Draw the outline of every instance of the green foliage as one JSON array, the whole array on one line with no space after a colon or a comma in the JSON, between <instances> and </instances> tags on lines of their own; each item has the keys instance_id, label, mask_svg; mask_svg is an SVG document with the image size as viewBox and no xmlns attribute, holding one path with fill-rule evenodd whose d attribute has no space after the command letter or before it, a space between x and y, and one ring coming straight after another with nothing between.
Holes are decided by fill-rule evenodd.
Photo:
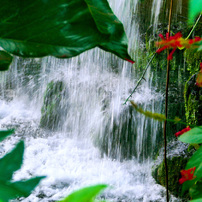
<instances>
[{"instance_id":1,"label":"green foliage","mask_svg":"<svg viewBox=\"0 0 202 202\"><path fill-rule=\"evenodd\" d=\"M194 21L194 20L199 13L202 12L202 1L200 0L189 0L189 10L188 21L189 23L193 23Z\"/></svg>"},{"instance_id":2,"label":"green foliage","mask_svg":"<svg viewBox=\"0 0 202 202\"><path fill-rule=\"evenodd\" d=\"M0 71L5 71L9 69L9 65L11 64L13 57L11 55L4 51L0 51Z\"/></svg>"},{"instance_id":3,"label":"green foliage","mask_svg":"<svg viewBox=\"0 0 202 202\"><path fill-rule=\"evenodd\" d=\"M12 151L4 156L0 159L0 201L3 202L7 202L11 199L14 199L18 197L25 197L29 196L32 190L37 186L41 179L45 178L43 177L37 177L24 181L11 182L13 174L16 171L21 167L23 159L24 149L24 142L22 141L17 144L17 145ZM13 130L10 130L6 131L0 131L0 141L4 139L6 137L10 135L15 131Z\"/></svg>"},{"instance_id":4,"label":"green foliage","mask_svg":"<svg viewBox=\"0 0 202 202\"><path fill-rule=\"evenodd\" d=\"M8 0L2 2L0 11L1 15L0 34L0 45L3 49L12 54L24 57L41 57L49 55L61 58L71 58L85 51L95 47L99 47L104 50L111 52L123 59L132 60L127 51L127 38L122 24L114 14L108 4L107 0L101 0L97 1L93 0L59 0L61 1L55 0L27 0L22 2L21 0Z\"/></svg>"},{"instance_id":5,"label":"green foliage","mask_svg":"<svg viewBox=\"0 0 202 202\"><path fill-rule=\"evenodd\" d=\"M202 61L200 61L202 57L202 53L201 51L197 51L192 49L186 49L184 52L185 59L187 63L187 69L190 73L190 75L192 75L198 72L199 71L200 63Z\"/></svg>"},{"instance_id":6,"label":"green foliage","mask_svg":"<svg viewBox=\"0 0 202 202\"><path fill-rule=\"evenodd\" d=\"M194 199L197 198L201 198L202 201L202 182L198 182L192 187L191 187L189 192L191 197Z\"/></svg>"},{"instance_id":7,"label":"green foliage","mask_svg":"<svg viewBox=\"0 0 202 202\"><path fill-rule=\"evenodd\" d=\"M13 150L2 158L0 160L0 171L1 169L0 176L0 180L3 181L7 181L11 180L13 174L16 170L20 169L21 165L22 165L24 149L24 143L22 140Z\"/></svg>"},{"instance_id":8,"label":"green foliage","mask_svg":"<svg viewBox=\"0 0 202 202\"><path fill-rule=\"evenodd\" d=\"M147 117L160 121L165 121L166 119L165 115L157 113L153 113L149 111L145 111L141 108L137 106L138 105L133 102L135 101L130 101L132 105L136 110L137 111L142 114L143 114Z\"/></svg>"},{"instance_id":9,"label":"green foliage","mask_svg":"<svg viewBox=\"0 0 202 202\"><path fill-rule=\"evenodd\" d=\"M186 169L186 170L191 168L196 167L196 169L194 173L194 177L195 176L193 180L189 180L183 183L183 191L188 190L186 189L192 188L193 190L193 187L192 186L198 181L202 178L202 163L201 159L202 155L202 147L200 147L193 155L188 162L185 169Z\"/></svg>"},{"instance_id":10,"label":"green foliage","mask_svg":"<svg viewBox=\"0 0 202 202\"><path fill-rule=\"evenodd\" d=\"M101 184L99 185L98 185L87 187L84 188L76 191L71 194L66 198L61 201L62 202L94 202L94 200L97 194L102 190L108 187L106 186L108 185Z\"/></svg>"},{"instance_id":11,"label":"green foliage","mask_svg":"<svg viewBox=\"0 0 202 202\"><path fill-rule=\"evenodd\" d=\"M186 143L197 144L198 144L202 143L202 126L198 126L200 127L196 127L185 133L179 137L179 140Z\"/></svg>"},{"instance_id":12,"label":"green foliage","mask_svg":"<svg viewBox=\"0 0 202 202\"><path fill-rule=\"evenodd\" d=\"M33 189L37 186L41 179L45 178L43 177L35 177L37 178L33 178L26 181L19 181L11 183L12 182L6 181L0 181L0 200L4 202L8 202L10 199L14 199L20 197L28 197Z\"/></svg>"},{"instance_id":13,"label":"green foliage","mask_svg":"<svg viewBox=\"0 0 202 202\"><path fill-rule=\"evenodd\" d=\"M4 140L7 136L9 136L14 133L14 130L0 130L0 141Z\"/></svg>"},{"instance_id":14,"label":"green foliage","mask_svg":"<svg viewBox=\"0 0 202 202\"><path fill-rule=\"evenodd\" d=\"M199 199L192 200L189 202L202 202L202 198L197 198Z\"/></svg>"}]
</instances>

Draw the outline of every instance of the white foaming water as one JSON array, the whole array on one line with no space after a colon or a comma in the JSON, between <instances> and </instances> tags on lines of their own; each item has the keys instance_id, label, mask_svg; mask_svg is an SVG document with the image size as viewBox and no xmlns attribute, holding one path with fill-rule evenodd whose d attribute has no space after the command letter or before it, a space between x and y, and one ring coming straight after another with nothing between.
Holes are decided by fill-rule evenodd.
<instances>
[{"instance_id":1,"label":"white foaming water","mask_svg":"<svg viewBox=\"0 0 202 202\"><path fill-rule=\"evenodd\" d=\"M23 138L26 144L23 168L14 175L14 180L26 179L35 176L47 175L37 188L24 202L41 202L55 201L63 198L72 191L85 186L100 183L107 183L111 187L101 194L101 198L117 202L150 201L165 201L165 190L160 186L156 184L151 176L151 170L152 162L149 155L154 150L159 123L148 119L137 113L128 111L128 106L122 105L136 83L138 76L132 69L130 64L101 50L95 49L69 60L61 60L49 57L38 61L15 59L9 72L1 76L0 85L1 94L0 123L0 128L16 128L15 134L2 143L0 147L0 154L4 155L18 141ZM59 131L53 132L41 129L39 125L44 94L47 84L51 81L62 81L67 89L67 93L62 99L61 105L69 109ZM126 110L126 119L133 119L132 129L136 135L134 143L134 157L130 160L124 160L119 156L123 145L117 144L115 159L107 157L106 153L114 155L113 149L114 145L109 143L108 151L102 152L95 146L100 144L99 139L113 133L113 122L117 123L120 131L124 128L125 120L119 117ZM127 34L130 39L129 50L134 51L141 43L137 24L132 19L132 14L136 9L138 0L132 1L122 0L117 2L109 1L116 15L123 21ZM144 109L161 113L162 95L156 92L152 85L152 75L149 69L145 77L147 82L143 82L133 97L136 103L141 104ZM147 149L148 141L151 148ZM129 126L126 126L128 132Z\"/></svg>"},{"instance_id":2,"label":"white foaming water","mask_svg":"<svg viewBox=\"0 0 202 202\"><path fill-rule=\"evenodd\" d=\"M160 11L164 1L162 0L153 0L152 8L152 12L151 16L153 27L153 33L154 33L156 32L159 19L159 17Z\"/></svg>"}]
</instances>

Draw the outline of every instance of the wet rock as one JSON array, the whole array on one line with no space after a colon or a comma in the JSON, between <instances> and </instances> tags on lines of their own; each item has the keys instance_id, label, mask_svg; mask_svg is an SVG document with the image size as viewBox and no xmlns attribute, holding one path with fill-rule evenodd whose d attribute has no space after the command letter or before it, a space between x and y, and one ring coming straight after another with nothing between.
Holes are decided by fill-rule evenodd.
<instances>
[{"instance_id":1,"label":"wet rock","mask_svg":"<svg viewBox=\"0 0 202 202\"><path fill-rule=\"evenodd\" d=\"M127 106L124 106L122 110L119 115L109 115L107 122L104 129L102 133L97 141L97 146L101 149L102 155L106 155L114 159L130 159L135 157L141 161L155 154L154 148L152 142L153 131L152 130L152 120L147 118L142 119L142 115L136 112L131 105ZM147 131L143 133L142 130L145 127L147 127ZM142 127L139 126L142 125Z\"/></svg>"},{"instance_id":2,"label":"wet rock","mask_svg":"<svg viewBox=\"0 0 202 202\"><path fill-rule=\"evenodd\" d=\"M51 130L60 129L62 126L64 122L65 117L67 113L68 105L67 107L66 99L63 98L67 96L67 90L65 87L64 83L61 81L55 81L57 82L51 81L47 86L47 88L45 92L44 97L43 105L41 110L41 114L40 127Z\"/></svg>"},{"instance_id":3,"label":"wet rock","mask_svg":"<svg viewBox=\"0 0 202 202\"><path fill-rule=\"evenodd\" d=\"M197 74L194 74L187 82L185 86L185 90L184 94L185 102L186 118L188 125L192 125L190 124L197 125L202 125L202 88L198 87L196 84L196 82Z\"/></svg>"},{"instance_id":4,"label":"wet rock","mask_svg":"<svg viewBox=\"0 0 202 202\"><path fill-rule=\"evenodd\" d=\"M184 194L181 193L182 189L182 185L179 184L179 180L181 177L180 171L184 169L185 169L187 163L194 151L192 148L189 152L188 150L188 144L182 143L183 142L174 141L168 145L167 165L168 169L168 189L174 196L182 198L183 200L187 200L189 197L188 192ZM164 160L157 163L156 164L153 168L152 173L153 178L155 179L157 183L165 187L166 186L165 177L165 162ZM162 150L159 155L162 156Z\"/></svg>"}]
</instances>

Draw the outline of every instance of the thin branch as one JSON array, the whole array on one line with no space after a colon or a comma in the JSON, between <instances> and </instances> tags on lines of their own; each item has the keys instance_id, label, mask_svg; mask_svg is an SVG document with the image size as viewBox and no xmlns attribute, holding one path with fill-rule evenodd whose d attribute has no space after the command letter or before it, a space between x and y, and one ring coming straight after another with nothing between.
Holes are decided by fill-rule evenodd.
<instances>
[{"instance_id":1,"label":"thin branch","mask_svg":"<svg viewBox=\"0 0 202 202\"><path fill-rule=\"evenodd\" d=\"M167 158L167 139L166 130L167 122L165 119L164 124L164 156L165 166L165 170L166 176L165 174L166 188L166 201L169 202L168 184L168 175ZM170 60L167 60L167 72L166 85L166 89L165 106L165 116L167 120L168 112L168 91L169 81L170 65ZM170 7L169 14L168 31L168 37L170 36L171 22L172 12L173 0L170 0ZM167 51L168 57L169 55L169 48Z\"/></svg>"},{"instance_id":2,"label":"thin branch","mask_svg":"<svg viewBox=\"0 0 202 202\"><path fill-rule=\"evenodd\" d=\"M193 27L186 39L187 40L190 36L194 30L198 23L202 15L202 14L200 14Z\"/></svg>"},{"instance_id":3,"label":"thin branch","mask_svg":"<svg viewBox=\"0 0 202 202\"><path fill-rule=\"evenodd\" d=\"M125 101L124 104L125 105L127 103L134 93L139 85L141 84L139 83L143 80L145 80L145 78L144 77L147 70L149 66L154 58L156 54L156 51L152 56L145 69L144 70L144 71L141 77L138 81L135 87L132 92Z\"/></svg>"}]
</instances>

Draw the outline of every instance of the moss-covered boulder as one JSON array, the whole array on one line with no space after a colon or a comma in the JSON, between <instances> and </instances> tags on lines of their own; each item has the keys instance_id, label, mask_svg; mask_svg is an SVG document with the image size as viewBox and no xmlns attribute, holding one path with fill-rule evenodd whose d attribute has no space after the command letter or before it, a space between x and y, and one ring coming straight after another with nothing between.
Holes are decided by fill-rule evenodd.
<instances>
[{"instance_id":1,"label":"moss-covered boulder","mask_svg":"<svg viewBox=\"0 0 202 202\"><path fill-rule=\"evenodd\" d=\"M192 75L198 72L202 56L202 51L198 51L191 49L186 49L185 53L184 51L185 60L187 64L187 68L191 75ZM202 30L202 25L201 28Z\"/></svg>"},{"instance_id":2,"label":"moss-covered boulder","mask_svg":"<svg viewBox=\"0 0 202 202\"><path fill-rule=\"evenodd\" d=\"M168 171L168 188L171 193L177 197L184 197L184 193L183 196L181 193L182 187L183 186L179 184L178 180L180 179L181 175L180 176L180 171L185 168L188 158L183 158L185 157L177 156L179 157L174 157L170 159L167 159ZM157 183L165 187L166 186L165 177L165 162L163 161L162 163L155 168L152 174Z\"/></svg>"},{"instance_id":3,"label":"moss-covered boulder","mask_svg":"<svg viewBox=\"0 0 202 202\"><path fill-rule=\"evenodd\" d=\"M43 128L45 128L51 130L59 129L62 127L65 116L67 112L68 107L66 101L64 101L65 96L67 93L67 91L63 82L61 81L55 81L57 82L51 81L47 86L44 96L43 107L42 105L41 114L40 126Z\"/></svg>"},{"instance_id":4,"label":"moss-covered boulder","mask_svg":"<svg viewBox=\"0 0 202 202\"><path fill-rule=\"evenodd\" d=\"M154 134L154 128L152 120L148 118L142 119L142 115L135 110L131 105L123 106L122 111L118 114L115 112L109 115L105 119L106 123L102 131L96 139L96 146L98 146L102 154L110 157L114 159L120 159L118 160L126 159L130 159L135 157L139 161L145 160L145 159L154 157L157 151L155 148L159 146L160 142L156 142L154 145L153 135L156 135L157 139L159 139L159 135L162 136L161 134ZM148 130L143 133L144 128Z\"/></svg>"},{"instance_id":5,"label":"moss-covered boulder","mask_svg":"<svg viewBox=\"0 0 202 202\"><path fill-rule=\"evenodd\" d=\"M188 125L192 125L190 124L197 125L202 125L202 88L198 87L196 84L196 80L197 74L195 74L186 82L184 95L185 101L186 118Z\"/></svg>"},{"instance_id":6,"label":"moss-covered boulder","mask_svg":"<svg viewBox=\"0 0 202 202\"><path fill-rule=\"evenodd\" d=\"M135 149L136 135L134 127L134 119L133 121L132 116L133 110L131 106L126 108L119 114L118 118L112 117L110 117L106 126L104 132L101 137L98 144L103 154L105 154L113 158L130 158L135 155Z\"/></svg>"},{"instance_id":7,"label":"moss-covered boulder","mask_svg":"<svg viewBox=\"0 0 202 202\"><path fill-rule=\"evenodd\" d=\"M182 186L183 185L179 184L179 180L181 177L180 171L184 169L185 169L187 163L190 158L194 152L196 150L193 148L189 149L189 145L178 141L174 141L170 143L169 143L167 147L167 158L168 178L168 189L170 193L179 198L184 199L181 201L187 201L188 198L189 200L189 196L188 192L183 194L182 193ZM165 161L163 160L158 160L163 158L163 150L161 150L158 157L156 161L156 163L152 170L152 175L156 182L161 185L165 187L166 186L165 175Z\"/></svg>"}]
</instances>

